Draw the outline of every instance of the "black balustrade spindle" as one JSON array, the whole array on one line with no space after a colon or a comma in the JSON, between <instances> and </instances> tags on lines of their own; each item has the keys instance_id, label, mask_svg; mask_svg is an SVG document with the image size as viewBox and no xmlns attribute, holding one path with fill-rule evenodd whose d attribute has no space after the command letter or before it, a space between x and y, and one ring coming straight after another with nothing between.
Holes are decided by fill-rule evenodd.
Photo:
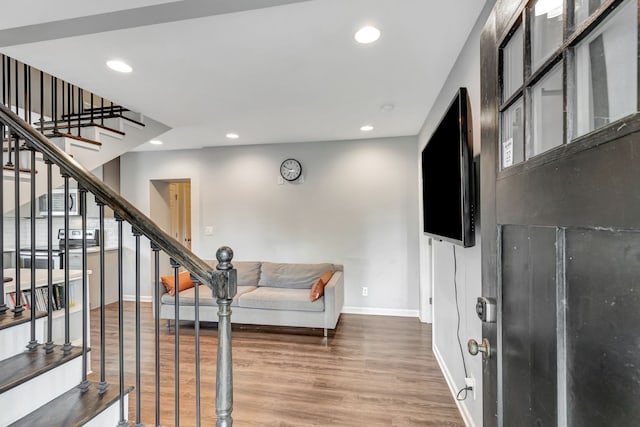
<instances>
[{"instance_id":1,"label":"black balustrade spindle","mask_svg":"<svg viewBox=\"0 0 640 427\"><path fill-rule=\"evenodd\" d=\"M0 316L4 316L8 309L5 298L4 276L2 273L2 280L0 283ZM4 172L0 179L0 212L4 212ZM0 221L0 233L3 237L0 241L0 253L4 254L4 219ZM3 124L0 124L0 135L2 142L3 149L4 147L5 128ZM4 256L0 258L0 272L4 272ZM4 58L3 60L3 84L4 82ZM3 95L3 101L4 99L4 93Z\"/></svg>"},{"instance_id":2,"label":"black balustrade spindle","mask_svg":"<svg viewBox=\"0 0 640 427\"><path fill-rule=\"evenodd\" d=\"M44 159L47 166L47 193L46 197L47 203L47 251L48 255L47 260L47 277L48 281L47 288L47 341L45 345L45 352L50 353L54 350L54 345L52 337L53 335L53 294L53 226L52 203L52 162L48 159Z\"/></svg>"},{"instance_id":3,"label":"black balustrade spindle","mask_svg":"<svg viewBox=\"0 0 640 427\"><path fill-rule=\"evenodd\" d=\"M160 265L159 256L160 248L155 243L151 242L151 248L153 252L154 260L154 291L153 295L154 301L154 327L155 361L155 427L161 427L160 416L160 331L160 294L159 290L160 282L159 263Z\"/></svg>"},{"instance_id":4,"label":"black balustrade spindle","mask_svg":"<svg viewBox=\"0 0 640 427\"><path fill-rule=\"evenodd\" d=\"M194 306L194 318L195 322L194 326L195 338L195 396L196 422L196 426L200 427L201 423L201 417L200 402L201 400L200 387L200 325L199 321L200 307L199 295L200 287L199 279L195 281L194 295L195 299Z\"/></svg>"},{"instance_id":5,"label":"black balustrade spindle","mask_svg":"<svg viewBox=\"0 0 640 427\"><path fill-rule=\"evenodd\" d=\"M16 102L15 111L16 115L19 115L19 64L17 60L14 60L15 70L15 104Z\"/></svg>"},{"instance_id":6,"label":"black balustrade spindle","mask_svg":"<svg viewBox=\"0 0 640 427\"><path fill-rule=\"evenodd\" d=\"M20 171L20 154L18 144L18 136L14 135L15 140L14 149L14 157L16 163L14 167L14 197L15 219L14 223L15 229L15 263L16 267L15 272L15 303L13 311L15 317L21 316L24 310L24 307L22 303L21 280L20 250L21 249L20 234L20 175L19 177ZM9 129L9 135L11 135L11 129Z\"/></svg>"},{"instance_id":7,"label":"black balustrade spindle","mask_svg":"<svg viewBox=\"0 0 640 427\"><path fill-rule=\"evenodd\" d=\"M105 98L101 97L101 101L100 116L100 123L103 127L104 125L104 99Z\"/></svg>"},{"instance_id":8,"label":"black balustrade spindle","mask_svg":"<svg viewBox=\"0 0 640 427\"><path fill-rule=\"evenodd\" d=\"M79 185L79 190L81 218L82 242L82 305L81 309L82 321L82 380L79 387L82 391L86 391L89 387L89 383L87 379L87 375L88 365L87 361L88 351L88 327L87 318L89 314L88 286L87 275L87 223L86 200L87 190Z\"/></svg>"},{"instance_id":9,"label":"black balustrade spindle","mask_svg":"<svg viewBox=\"0 0 640 427\"><path fill-rule=\"evenodd\" d=\"M31 263L30 270L31 276L30 297L30 340L27 346L29 351L35 351L38 347L38 343L36 337L36 270L35 259L36 237L36 153L35 149L31 148L30 167L30 236L31 250L30 259Z\"/></svg>"},{"instance_id":10,"label":"black balustrade spindle","mask_svg":"<svg viewBox=\"0 0 640 427\"><path fill-rule=\"evenodd\" d=\"M6 65L7 71L6 69L7 81L7 101L5 105L10 109L11 109L12 105L12 93L11 88L12 90L11 75L11 59L8 57L6 57Z\"/></svg>"},{"instance_id":11,"label":"black balustrade spindle","mask_svg":"<svg viewBox=\"0 0 640 427\"><path fill-rule=\"evenodd\" d=\"M96 203L99 208L99 234L100 250L99 254L100 274L100 382L98 386L98 392L102 394L107 391L108 385L106 381L105 358L105 353L106 341L105 337L106 331L105 314L105 244L104 209L105 205L100 199L96 198Z\"/></svg>"},{"instance_id":12,"label":"black balustrade spindle","mask_svg":"<svg viewBox=\"0 0 640 427\"><path fill-rule=\"evenodd\" d=\"M7 106L6 99L6 57L5 55L1 55L2 61L2 103Z\"/></svg>"},{"instance_id":13,"label":"black balustrade spindle","mask_svg":"<svg viewBox=\"0 0 640 427\"><path fill-rule=\"evenodd\" d=\"M92 91L90 94L90 101L91 105L90 110L90 124L93 125L94 123L94 95Z\"/></svg>"},{"instance_id":14,"label":"black balustrade spindle","mask_svg":"<svg viewBox=\"0 0 640 427\"><path fill-rule=\"evenodd\" d=\"M51 76L51 92L52 90L51 99L51 113L53 124L53 129L54 135L58 135L57 118L57 103L58 99L57 80L54 76Z\"/></svg>"},{"instance_id":15,"label":"black balustrade spindle","mask_svg":"<svg viewBox=\"0 0 640 427\"><path fill-rule=\"evenodd\" d=\"M141 337L140 326L141 322L140 313L140 289L141 279L140 275L141 271L140 252L140 240L141 234L139 230L132 226L132 233L135 238L135 339L135 362L136 366L135 370L136 406L136 427L142 426L141 419Z\"/></svg>"},{"instance_id":16,"label":"black balustrade spindle","mask_svg":"<svg viewBox=\"0 0 640 427\"><path fill-rule=\"evenodd\" d=\"M179 427L180 411L180 403L179 394L180 386L179 382L180 374L179 364L180 356L179 346L180 340L180 335L179 296L179 272L180 264L171 257L170 262L171 266L174 270L174 320L175 324L174 331L175 331L174 338L174 376L175 400L174 404L175 414L175 427Z\"/></svg>"},{"instance_id":17,"label":"black balustrade spindle","mask_svg":"<svg viewBox=\"0 0 640 427\"><path fill-rule=\"evenodd\" d=\"M64 354L69 354L72 348L70 340L70 306L69 302L70 278L69 266L70 262L69 227L70 194L69 189L69 175L65 173L63 174L64 184L64 252L65 256L64 271L64 310L65 308L64 325L65 341L63 347Z\"/></svg>"},{"instance_id":18,"label":"black balustrade spindle","mask_svg":"<svg viewBox=\"0 0 640 427\"><path fill-rule=\"evenodd\" d=\"M40 132L43 133L44 131L44 73L41 71L39 71L40 91L40 113L39 111L40 118L39 123L40 121Z\"/></svg>"},{"instance_id":19,"label":"black balustrade spindle","mask_svg":"<svg viewBox=\"0 0 640 427\"><path fill-rule=\"evenodd\" d=\"M81 126L82 110L83 106L82 103L83 101L82 90L79 86L78 89L78 109L77 116L78 114L77 124L78 128L77 132L77 136L80 137L81 135Z\"/></svg>"},{"instance_id":20,"label":"black balustrade spindle","mask_svg":"<svg viewBox=\"0 0 640 427\"><path fill-rule=\"evenodd\" d=\"M30 121L28 118L28 112L29 108L28 101L29 83L28 68L27 64L23 64L23 113L24 119L28 124Z\"/></svg>"},{"instance_id":21,"label":"black balustrade spindle","mask_svg":"<svg viewBox=\"0 0 640 427\"><path fill-rule=\"evenodd\" d=\"M67 82L67 116L66 114L67 120L67 134L71 134L71 119L73 102L72 99L72 91L71 84Z\"/></svg>"},{"instance_id":22,"label":"black balustrade spindle","mask_svg":"<svg viewBox=\"0 0 640 427\"><path fill-rule=\"evenodd\" d=\"M124 326L123 299L124 295L123 266L123 219L116 215L116 221L118 225L118 321L119 343L118 347L119 386L119 407L120 419L118 425L120 427L128 426L128 422L125 418L124 403Z\"/></svg>"}]
</instances>

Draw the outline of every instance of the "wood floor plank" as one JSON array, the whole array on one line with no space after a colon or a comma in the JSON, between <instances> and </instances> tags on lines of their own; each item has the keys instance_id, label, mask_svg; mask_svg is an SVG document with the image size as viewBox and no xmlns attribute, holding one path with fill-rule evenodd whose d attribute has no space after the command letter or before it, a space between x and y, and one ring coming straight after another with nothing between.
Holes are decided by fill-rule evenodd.
<instances>
[{"instance_id":1,"label":"wood floor plank","mask_svg":"<svg viewBox=\"0 0 640 427\"><path fill-rule=\"evenodd\" d=\"M324 338L321 330L233 325L234 426L347 426L465 426L431 350L431 327L414 318L354 315L343 315L333 337ZM182 425L195 425L195 382L194 329L192 323L184 323L180 329L180 416ZM142 423L153 426L155 417L153 320L151 304L142 304L142 368L143 374L141 392ZM215 425L215 373L217 337L215 326L201 328L201 408L204 425ZM172 425L174 418L174 328L167 329L163 320L161 332L161 425ZM117 303L107 306L106 373L112 387L117 387ZM125 385L135 383L134 326L133 303L125 303ZM91 310L93 381L99 379L99 310ZM135 390L130 396L129 421L135 421Z\"/></svg>"}]
</instances>

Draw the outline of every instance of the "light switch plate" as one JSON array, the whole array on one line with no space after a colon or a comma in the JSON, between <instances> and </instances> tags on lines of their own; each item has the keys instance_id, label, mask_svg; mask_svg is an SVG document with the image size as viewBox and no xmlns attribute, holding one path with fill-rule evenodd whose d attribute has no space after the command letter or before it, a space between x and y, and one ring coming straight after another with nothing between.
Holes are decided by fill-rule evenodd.
<instances>
[{"instance_id":1,"label":"light switch plate","mask_svg":"<svg viewBox=\"0 0 640 427\"><path fill-rule=\"evenodd\" d=\"M213 227L211 226L205 226L204 232L205 236L209 236L213 235Z\"/></svg>"}]
</instances>

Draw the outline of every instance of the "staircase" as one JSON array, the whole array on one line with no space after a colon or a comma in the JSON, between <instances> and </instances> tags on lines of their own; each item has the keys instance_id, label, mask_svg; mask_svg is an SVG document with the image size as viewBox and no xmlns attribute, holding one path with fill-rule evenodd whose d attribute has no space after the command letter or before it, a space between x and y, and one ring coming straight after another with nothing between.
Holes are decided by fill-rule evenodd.
<instances>
[{"instance_id":1,"label":"staircase","mask_svg":"<svg viewBox=\"0 0 640 427\"><path fill-rule=\"evenodd\" d=\"M2 57L2 102L0 106L0 133L3 143L3 169L0 202L2 212L0 249L5 253L5 218L20 217L12 222L15 246L15 268L7 268L5 257L0 258L3 279L0 288L0 426L70 426L181 425L198 426L209 422L199 408L216 406L217 426L232 426L232 384L230 306L236 286L236 274L231 263L233 251L225 246L216 253L219 263L215 270L168 234L90 171L167 129L162 125L102 100L96 107L95 96L7 57ZM161 329L159 317L160 252L167 254L176 283L181 271L189 271L193 280L202 285L200 292L214 292L220 307L215 402L211 393L200 393L199 303L194 306L196 323L184 326L193 330L195 346L187 351L194 356L195 372L186 378L179 365L181 325L177 308L172 351L176 356L174 360L173 402L161 393L161 359L160 334L171 333ZM147 308L141 305L140 261L142 243L150 245L154 260L153 290L154 348L144 350L153 353L155 369L142 371L142 361L140 313ZM75 251L82 257L81 268L71 269L68 261L62 269L55 269L51 260L54 247L53 204L48 202L45 212L38 213L35 207L40 194L52 201L53 189L58 187L64 192L64 216L56 219L66 232L59 246L68 256ZM107 356L105 314L107 282L117 284L118 339L117 357ZM98 216L100 269L92 271L87 270L87 207L95 200ZM28 268L20 268L18 254L27 234L33 249L38 241L47 247L50 258L46 268L36 268L34 255ZM125 327L135 332L135 346L125 346L125 332L123 290L125 281L136 283L135 322ZM113 212L116 229L117 267L110 269L105 265L105 207ZM100 321L91 323L88 282L90 275L100 276L100 304L93 316ZM195 393L193 418L181 417L179 397L185 387ZM82 246L73 250L68 241L71 220L82 230ZM77 188L80 217L70 218L69 196L72 188ZM155 383L153 395L141 398L141 379ZM135 277L124 277L124 262L135 262ZM173 420L162 418L160 409L172 404ZM123 244L126 232L136 241L132 252ZM39 97L32 98L32 81L40 82ZM50 81L51 99L44 99L45 80ZM129 368L133 362L135 366L134 375L125 375L125 363ZM92 334L100 338L92 350L90 339ZM94 351L98 363L92 366L90 355ZM83 99L91 99L89 108L83 108ZM58 89L66 96L61 100L57 98ZM23 74L22 84L15 78Z\"/></svg>"}]
</instances>

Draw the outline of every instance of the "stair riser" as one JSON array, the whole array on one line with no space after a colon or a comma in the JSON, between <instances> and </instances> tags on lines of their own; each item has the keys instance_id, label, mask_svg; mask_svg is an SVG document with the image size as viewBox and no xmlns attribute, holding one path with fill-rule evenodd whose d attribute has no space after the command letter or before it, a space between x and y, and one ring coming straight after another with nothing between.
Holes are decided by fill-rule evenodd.
<instances>
[{"instance_id":1,"label":"stair riser","mask_svg":"<svg viewBox=\"0 0 640 427\"><path fill-rule=\"evenodd\" d=\"M117 425L119 421L120 417L119 402L116 402L97 416L84 425L86 427L113 427ZM125 418L127 417L128 411L128 395L125 395L124 400L124 408Z\"/></svg>"},{"instance_id":2,"label":"stair riser","mask_svg":"<svg viewBox=\"0 0 640 427\"><path fill-rule=\"evenodd\" d=\"M82 378L81 370L82 368L82 357L76 357L76 358L23 384L12 389L2 394L2 405L3 409L0 413L0 426L8 425L30 413L71 388L78 385Z\"/></svg>"},{"instance_id":3,"label":"stair riser","mask_svg":"<svg viewBox=\"0 0 640 427\"><path fill-rule=\"evenodd\" d=\"M30 323L28 322L22 324L1 330L0 331L0 353L0 360L5 360L26 350L30 335ZM44 318L36 319L36 338L40 344L43 342L43 333L45 329Z\"/></svg>"}]
</instances>

